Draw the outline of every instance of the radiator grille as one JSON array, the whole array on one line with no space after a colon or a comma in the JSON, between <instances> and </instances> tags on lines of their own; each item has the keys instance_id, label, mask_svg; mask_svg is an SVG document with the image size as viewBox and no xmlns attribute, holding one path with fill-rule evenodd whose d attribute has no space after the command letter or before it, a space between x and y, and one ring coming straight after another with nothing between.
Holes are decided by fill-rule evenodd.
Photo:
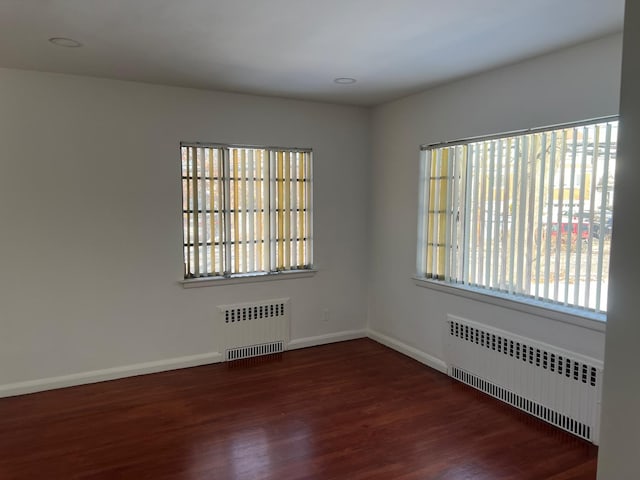
<instances>
[{"instance_id":1,"label":"radiator grille","mask_svg":"<svg viewBox=\"0 0 640 480\"><path fill-rule=\"evenodd\" d=\"M275 303L259 305L228 306L223 307L225 323L231 323L250 320L254 320L266 318L280 317L285 315L285 305L284 301L279 303Z\"/></svg>"},{"instance_id":2,"label":"radiator grille","mask_svg":"<svg viewBox=\"0 0 640 480\"><path fill-rule=\"evenodd\" d=\"M244 359L258 356L274 354L275 353L280 353L284 351L284 347L283 342L279 341L258 345L248 346L229 349L226 352L226 360L229 361Z\"/></svg>"},{"instance_id":3,"label":"radiator grille","mask_svg":"<svg viewBox=\"0 0 640 480\"><path fill-rule=\"evenodd\" d=\"M448 316L446 351L449 375L467 384L580 437L597 444L599 432L599 418L602 376L601 362L504 331L453 316Z\"/></svg>"}]
</instances>

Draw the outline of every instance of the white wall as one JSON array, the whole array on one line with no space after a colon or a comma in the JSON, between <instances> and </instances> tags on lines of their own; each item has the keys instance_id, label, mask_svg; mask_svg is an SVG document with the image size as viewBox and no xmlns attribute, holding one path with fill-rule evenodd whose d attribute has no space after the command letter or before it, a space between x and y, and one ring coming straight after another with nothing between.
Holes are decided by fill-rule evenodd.
<instances>
[{"instance_id":1,"label":"white wall","mask_svg":"<svg viewBox=\"0 0 640 480\"><path fill-rule=\"evenodd\" d=\"M418 189L419 145L616 114L618 110L621 52L621 35L615 35L426 91L374 109L372 129L373 154L370 223L371 232L369 312L370 328L418 351L437 360L443 358L443 325L448 313L501 328L599 359L603 358L605 333L415 286L411 278L415 273L416 229Z\"/></svg>"},{"instance_id":2,"label":"white wall","mask_svg":"<svg viewBox=\"0 0 640 480\"><path fill-rule=\"evenodd\" d=\"M640 316L638 312L638 297L640 290L640 256L638 252L640 229L638 222L638 206L640 202L640 116L640 64L637 51L640 40L640 2L627 0L626 4L620 109L621 118L620 139L616 169L615 227L612 242L610 302L606 343L601 442L598 463L598 478L602 480L631 479L640 478L640 466L638 460L640 449L640 383L639 366Z\"/></svg>"},{"instance_id":3,"label":"white wall","mask_svg":"<svg viewBox=\"0 0 640 480\"><path fill-rule=\"evenodd\" d=\"M418 154L420 144L614 114L618 111L621 37L617 35L483 74L378 107L371 112L359 108L51 74L0 69L0 389L14 383L215 352L212 322L216 305L291 296L293 313L292 339L313 342L347 337L366 328L367 310L371 329L437 359L442 359L443 322L447 313L473 319L600 359L604 350L604 333L415 286L411 278L415 272ZM178 145L181 140L313 147L315 156L315 259L320 271L314 278L185 290L178 282L182 271ZM330 322L322 322L322 308L330 308Z\"/></svg>"},{"instance_id":4,"label":"white wall","mask_svg":"<svg viewBox=\"0 0 640 480\"><path fill-rule=\"evenodd\" d=\"M216 305L290 296L292 303L292 339L297 339L364 330L366 326L366 206L369 178L365 175L370 145L369 112L365 109L52 74L0 69L0 389L8 384L207 353L217 350L212 326ZM314 149L315 260L320 271L314 278L184 290L179 283L182 273L179 141L204 141L310 147ZM322 322L322 308L330 308L330 321Z\"/></svg>"}]
</instances>

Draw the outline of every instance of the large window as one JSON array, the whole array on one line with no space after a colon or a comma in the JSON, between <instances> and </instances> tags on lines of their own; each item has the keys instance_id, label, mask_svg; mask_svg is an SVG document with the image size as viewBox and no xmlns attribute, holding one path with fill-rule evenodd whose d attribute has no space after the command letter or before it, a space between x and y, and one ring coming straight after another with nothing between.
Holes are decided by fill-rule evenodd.
<instances>
[{"instance_id":1,"label":"large window","mask_svg":"<svg viewBox=\"0 0 640 480\"><path fill-rule=\"evenodd\" d=\"M202 277L224 277L308 269L312 266L312 153L309 149L261 148L238 146L191 144L182 143L181 150L183 207L184 275L186 279Z\"/></svg>"},{"instance_id":2,"label":"large window","mask_svg":"<svg viewBox=\"0 0 640 480\"><path fill-rule=\"evenodd\" d=\"M585 311L606 312L610 241L613 217L614 174L616 159L617 121L613 119L595 121L422 147L417 269L419 277L507 295L514 298L535 299L549 305L562 305Z\"/></svg>"}]
</instances>

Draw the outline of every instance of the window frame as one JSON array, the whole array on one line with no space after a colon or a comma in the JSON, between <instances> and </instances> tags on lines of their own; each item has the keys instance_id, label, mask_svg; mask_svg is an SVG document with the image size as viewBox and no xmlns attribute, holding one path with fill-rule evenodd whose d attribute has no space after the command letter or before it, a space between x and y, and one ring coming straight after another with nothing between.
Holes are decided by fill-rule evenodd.
<instances>
[{"instance_id":1,"label":"window frame","mask_svg":"<svg viewBox=\"0 0 640 480\"><path fill-rule=\"evenodd\" d=\"M203 142L181 141L179 146L180 170L182 250L183 278L178 281L186 288L261 282L265 281L303 278L313 276L317 271L313 263L313 149L297 147L281 147L246 144L230 144L215 142ZM231 254L227 252L235 243L252 242L256 247L258 239L262 238L261 244L268 245L271 250L279 247L272 242L278 243L277 232L272 233L277 236L262 237L256 234L250 238L244 234L239 241L237 236L227 238L231 228L226 226L219 232L220 240L211 237L209 244L198 248L207 250L212 262L215 257L227 259L225 265L231 271L217 272L215 266L194 276L187 269L187 250L196 246L187 247L187 228L193 227L184 215L193 209L189 202L194 202L185 188L185 182L201 184L200 175L196 174L197 179L193 181L188 173L185 178L185 149L198 149L209 150L213 162L214 149L219 152L221 170L216 178L212 177L204 180L211 196L214 180L221 191L220 203L216 210L220 215L220 226L233 223L234 209L230 199L234 194L229 183L235 180L246 185L250 183L249 177L234 179L230 166L231 158L230 153L233 149L251 151L254 156L258 150L264 155L263 162L270 165L277 161L279 152L288 155L300 153L305 154L306 170L295 180L304 182L305 205L303 210L308 218L306 225L305 238L297 240L304 243L306 264L287 268L273 268L269 271L261 270L237 272L229 260ZM277 191L276 184L281 183L280 188L293 181L291 177L279 179L276 171L271 175L263 170L261 177L253 176L251 182L263 182L262 194L263 202L267 202L262 209L264 224L273 224L271 216L277 215L276 207L267 206L268 202L274 202L272 191ZM273 266L272 256L265 248L264 256L270 258L262 261ZM198 161L206 164L207 160L194 160L187 151L186 164ZM202 213L201 200L198 196L195 208ZM270 227L266 227L264 235L268 234ZM284 243L291 244L289 237ZM290 214L295 210L285 209ZM251 209L256 213L255 204ZM295 162L291 156L288 160ZM241 168L247 167L245 162ZM292 198L285 194L286 199ZM213 215L213 209L208 215ZM216 250L223 249L221 253Z\"/></svg>"},{"instance_id":2,"label":"window frame","mask_svg":"<svg viewBox=\"0 0 640 480\"><path fill-rule=\"evenodd\" d=\"M416 273L413 277L415 285L507 308L580 326L597 331L605 331L606 312L600 312L581 307L554 302L550 299L539 298L517 293L510 293L482 285L472 285L451 280L432 278L420 272L421 266L427 259L427 236L423 233L427 230L425 212L429 207L430 199L426 198L425 182L431 178L425 170L423 152L439 148L467 145L476 142L485 142L495 140L502 140L513 137L549 132L613 122L619 122L619 114L541 127L510 131L501 133L464 138L452 141L420 145L421 156L419 166L420 170L419 183L418 224ZM617 143L618 139L611 139ZM467 208L464 204L461 208Z\"/></svg>"}]
</instances>

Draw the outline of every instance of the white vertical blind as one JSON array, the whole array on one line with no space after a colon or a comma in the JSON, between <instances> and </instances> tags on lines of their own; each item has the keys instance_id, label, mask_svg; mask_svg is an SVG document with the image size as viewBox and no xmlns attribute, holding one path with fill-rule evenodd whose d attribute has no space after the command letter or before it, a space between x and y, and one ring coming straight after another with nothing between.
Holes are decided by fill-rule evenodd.
<instances>
[{"instance_id":1,"label":"white vertical blind","mask_svg":"<svg viewBox=\"0 0 640 480\"><path fill-rule=\"evenodd\" d=\"M197 154L197 150L195 147L191 149L191 170L193 175L192 190L193 195L191 200L192 208L193 227L194 255L193 263L194 269L194 273L199 276L200 273L200 253L201 249L200 236L200 214L201 212L198 207L198 178L199 174L198 169Z\"/></svg>"},{"instance_id":2,"label":"white vertical blind","mask_svg":"<svg viewBox=\"0 0 640 480\"><path fill-rule=\"evenodd\" d=\"M472 184L471 201L471 209L469 213L470 219L469 229L470 228L469 234L471 241L470 245L469 282L472 286L476 284L476 278L478 261L477 261L479 246L478 234L477 234L480 223L478 216L480 210L478 201L479 193L479 180L482 176L478 174L478 145L470 145L472 153L471 158L471 170L470 175Z\"/></svg>"},{"instance_id":3,"label":"white vertical blind","mask_svg":"<svg viewBox=\"0 0 640 480\"><path fill-rule=\"evenodd\" d=\"M269 183L270 187L268 215L269 229L269 241L267 245L269 246L268 252L269 266L270 271L275 269L277 264L276 256L277 236L276 223L277 211L276 198L277 184L276 162L277 153L274 151L270 151L268 156L269 174Z\"/></svg>"},{"instance_id":4,"label":"white vertical blind","mask_svg":"<svg viewBox=\"0 0 640 480\"><path fill-rule=\"evenodd\" d=\"M234 241L238 246L239 264L239 273L245 273L247 270L247 254L248 244L251 240L246 234L248 206L246 203L246 179L247 177L245 169L246 165L246 149L240 149L240 153L238 161L238 192L237 203L238 229Z\"/></svg>"},{"instance_id":5,"label":"white vertical blind","mask_svg":"<svg viewBox=\"0 0 640 480\"><path fill-rule=\"evenodd\" d=\"M430 197L431 171L431 151L422 150L420 154L419 192L418 205L418 237L417 241L418 247L416 259L416 271L426 275L427 267L427 229L429 218L428 209L430 205L429 199Z\"/></svg>"},{"instance_id":6,"label":"white vertical blind","mask_svg":"<svg viewBox=\"0 0 640 480\"><path fill-rule=\"evenodd\" d=\"M441 191L441 185L443 177L435 176L435 185L433 205L433 213L435 220L431 225L433 233L432 246L435 254L432 257L432 268L434 272L437 272L435 278L443 278L443 272L439 261L443 252L441 252L440 233L440 225L444 218L442 208L443 201ZM436 153L435 163L433 167L434 171L441 173L444 171L443 164L443 156L449 154L447 150L434 152Z\"/></svg>"},{"instance_id":7,"label":"white vertical blind","mask_svg":"<svg viewBox=\"0 0 640 480\"><path fill-rule=\"evenodd\" d=\"M291 152L283 152L283 157L284 177L282 185L282 195L283 199L282 212L283 229L284 233L281 240L284 248L284 251L281 268L285 269L289 269L291 265L291 244L292 240L291 231L291 204L290 191L291 179L290 174L291 156Z\"/></svg>"},{"instance_id":8,"label":"white vertical blind","mask_svg":"<svg viewBox=\"0 0 640 480\"><path fill-rule=\"evenodd\" d=\"M603 120L513 134L425 147L421 155L417 266L418 275L451 283L458 283L597 312L606 312L609 253L612 224L617 120Z\"/></svg>"},{"instance_id":9,"label":"white vertical blind","mask_svg":"<svg viewBox=\"0 0 640 480\"><path fill-rule=\"evenodd\" d=\"M534 232L535 236L536 252L535 258L541 260L543 244L543 227L542 229L544 215L545 187L549 184L546 175L546 169L548 161L547 156L547 133L543 132L541 135L540 153L541 159L539 163L540 174L537 178L538 197L536 204L536 227ZM541 275L542 268L544 261L535 261L535 279L534 283L535 297L540 299L540 286L545 283Z\"/></svg>"},{"instance_id":10,"label":"white vertical blind","mask_svg":"<svg viewBox=\"0 0 640 480\"><path fill-rule=\"evenodd\" d=\"M184 263L184 277L189 278L259 273L312 268L312 158L310 150L181 144L182 165Z\"/></svg>"},{"instance_id":11,"label":"white vertical blind","mask_svg":"<svg viewBox=\"0 0 640 480\"><path fill-rule=\"evenodd\" d=\"M224 267L220 274L225 275L232 271L233 266L232 259L232 222L231 207L232 203L231 196L231 157L228 149L221 149L222 159L222 166L221 189L224 202L224 206L221 211L224 221L224 234L221 243L221 249L224 256Z\"/></svg>"},{"instance_id":12,"label":"white vertical blind","mask_svg":"<svg viewBox=\"0 0 640 480\"><path fill-rule=\"evenodd\" d=\"M299 214L298 209L298 201L297 197L298 189L298 170L297 166L298 160L298 152L291 152L291 179L289 187L290 209L291 240L290 244L291 252L291 265L297 265L298 241L298 218Z\"/></svg>"},{"instance_id":13,"label":"white vertical blind","mask_svg":"<svg viewBox=\"0 0 640 480\"><path fill-rule=\"evenodd\" d=\"M247 237L249 240L246 245L247 247L247 271L251 272L256 271L255 256L255 252L257 245L257 240L255 232L255 216L256 212L255 191L256 182L255 177L254 150L252 149L247 152L247 205L248 209L247 214Z\"/></svg>"},{"instance_id":14,"label":"white vertical blind","mask_svg":"<svg viewBox=\"0 0 640 480\"><path fill-rule=\"evenodd\" d=\"M304 188L304 197L301 199L305 202L301 210L304 214L305 230L305 234L303 238L303 243L305 263L307 262L311 263L313 258L313 224L312 220L313 204L312 173L312 154L310 150L302 153L304 163L305 175L303 182ZM299 263L301 263L299 258Z\"/></svg>"},{"instance_id":15,"label":"white vertical blind","mask_svg":"<svg viewBox=\"0 0 640 480\"><path fill-rule=\"evenodd\" d=\"M615 166L615 159L611 156L616 154L614 149L613 152L611 146L613 125L607 125L604 158L603 174L601 175L600 189L602 193L601 198L607 199L605 203L612 204L613 191L609 192L609 175L614 173L608 169ZM598 249L598 257L597 278L601 278L604 274L604 242L599 242ZM598 226L599 238L606 238L607 221L602 213L596 226ZM603 287L599 281L596 285L597 292L596 295L596 310L600 310ZM616 126L615 138L617 138L617 123ZM611 193L611 201L608 200ZM603 290L606 292L606 288Z\"/></svg>"}]
</instances>

